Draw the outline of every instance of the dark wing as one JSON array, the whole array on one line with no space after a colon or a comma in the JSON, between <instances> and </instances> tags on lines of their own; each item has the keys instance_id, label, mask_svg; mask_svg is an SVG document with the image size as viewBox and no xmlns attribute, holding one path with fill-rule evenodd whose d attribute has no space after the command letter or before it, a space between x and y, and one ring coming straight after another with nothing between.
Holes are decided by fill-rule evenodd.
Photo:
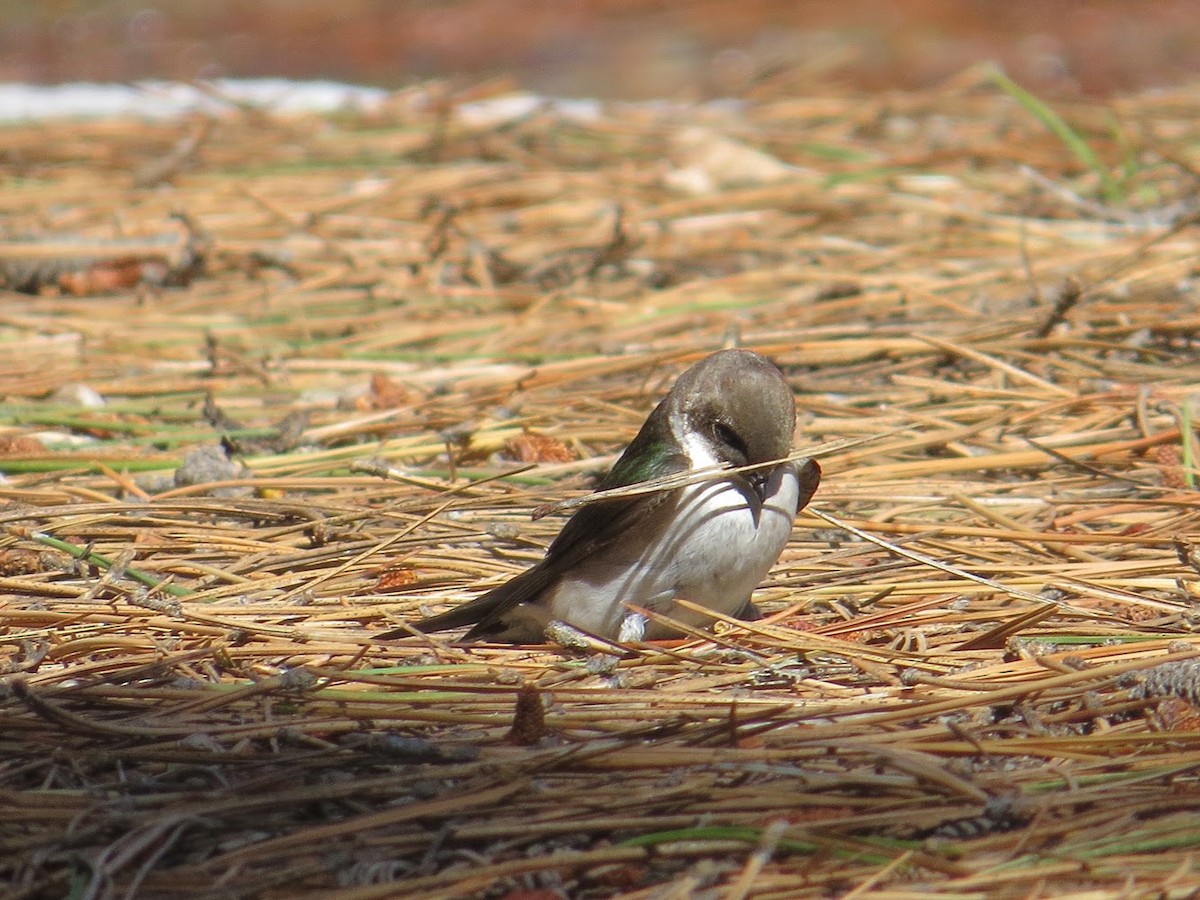
<instances>
[{"instance_id":1,"label":"dark wing","mask_svg":"<svg viewBox=\"0 0 1200 900\"><path fill-rule=\"evenodd\" d=\"M551 571L555 577L601 550L618 537L628 534L637 534L638 527L675 493L669 489L628 498L605 501L584 506L570 518L548 549L546 557L539 566ZM632 485L689 471L689 465L686 457L660 444L639 448L635 439L599 486L599 491Z\"/></svg>"},{"instance_id":2,"label":"dark wing","mask_svg":"<svg viewBox=\"0 0 1200 900\"><path fill-rule=\"evenodd\" d=\"M571 517L550 546L541 562L484 595L441 614L412 623L417 630L430 633L470 625L475 626L462 638L469 641L484 638L503 629L502 619L510 610L523 603L532 603L560 577L580 562L599 551L616 538L637 529L673 492L662 491L619 500L612 500L584 506ZM644 427L600 484L599 491L620 487L688 471L687 458L647 435L652 430ZM408 633L403 628L375 636L379 639L401 637Z\"/></svg>"},{"instance_id":3,"label":"dark wing","mask_svg":"<svg viewBox=\"0 0 1200 900\"><path fill-rule=\"evenodd\" d=\"M549 586L552 579L545 570L543 562L514 577L504 584L472 600L457 606L443 613L412 623L412 627L424 633L432 633L470 625L475 626L464 638L474 640L485 636L504 614L518 605L533 599ZM405 636L410 632L402 628L376 635L376 639L390 639Z\"/></svg>"}]
</instances>

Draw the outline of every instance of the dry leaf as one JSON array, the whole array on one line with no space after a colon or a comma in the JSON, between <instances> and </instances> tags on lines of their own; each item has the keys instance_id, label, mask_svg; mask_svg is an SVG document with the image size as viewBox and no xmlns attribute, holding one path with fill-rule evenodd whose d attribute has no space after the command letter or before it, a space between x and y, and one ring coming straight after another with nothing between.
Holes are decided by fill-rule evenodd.
<instances>
[{"instance_id":1,"label":"dry leaf","mask_svg":"<svg viewBox=\"0 0 1200 900\"><path fill-rule=\"evenodd\" d=\"M1151 455L1160 467L1164 486L1179 490L1185 490L1189 489L1187 478L1182 465L1182 456L1181 449L1175 445L1161 445L1152 449Z\"/></svg>"},{"instance_id":2,"label":"dry leaf","mask_svg":"<svg viewBox=\"0 0 1200 900\"><path fill-rule=\"evenodd\" d=\"M417 581L417 577L411 568L398 566L384 570L377 579L374 590L378 593L386 592L411 585Z\"/></svg>"},{"instance_id":3,"label":"dry leaf","mask_svg":"<svg viewBox=\"0 0 1200 900\"><path fill-rule=\"evenodd\" d=\"M1164 726L1170 731L1193 732L1200 732L1200 709L1186 700L1178 697L1165 697L1156 705L1156 711Z\"/></svg>"},{"instance_id":4,"label":"dry leaf","mask_svg":"<svg viewBox=\"0 0 1200 900\"><path fill-rule=\"evenodd\" d=\"M377 372L372 375L368 391L355 399L355 407L361 411L373 411L396 408L405 405L410 399L409 391L383 373Z\"/></svg>"},{"instance_id":5,"label":"dry leaf","mask_svg":"<svg viewBox=\"0 0 1200 900\"><path fill-rule=\"evenodd\" d=\"M509 742L524 746L536 744L546 736L545 713L540 693L534 685L526 684L518 692L512 727L507 737Z\"/></svg>"},{"instance_id":6,"label":"dry leaf","mask_svg":"<svg viewBox=\"0 0 1200 900\"><path fill-rule=\"evenodd\" d=\"M17 434L0 436L0 456L22 456L47 452L47 448L37 439L30 436Z\"/></svg>"},{"instance_id":7,"label":"dry leaf","mask_svg":"<svg viewBox=\"0 0 1200 900\"><path fill-rule=\"evenodd\" d=\"M0 575L8 577L40 573L43 569L38 552L12 547L0 549Z\"/></svg>"},{"instance_id":8,"label":"dry leaf","mask_svg":"<svg viewBox=\"0 0 1200 900\"><path fill-rule=\"evenodd\" d=\"M506 455L522 463L567 462L574 461L577 457L567 445L556 439L547 436L527 432L506 442L505 447Z\"/></svg>"}]
</instances>

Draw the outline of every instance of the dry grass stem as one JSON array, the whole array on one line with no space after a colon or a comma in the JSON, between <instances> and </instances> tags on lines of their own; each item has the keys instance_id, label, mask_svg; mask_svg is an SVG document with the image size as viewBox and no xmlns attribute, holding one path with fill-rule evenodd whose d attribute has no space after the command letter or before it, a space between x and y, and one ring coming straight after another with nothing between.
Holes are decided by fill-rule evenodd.
<instances>
[{"instance_id":1,"label":"dry grass stem","mask_svg":"<svg viewBox=\"0 0 1200 900\"><path fill-rule=\"evenodd\" d=\"M485 125L435 85L398 93L386 112L293 119L237 110L210 122L90 122L6 127L0 179L0 388L0 794L0 880L5 896L384 897L864 897L1193 896L1200 885L1200 509L1196 504L1200 234L1191 207L1200 118L1196 92L1141 96L1064 115L1109 165L1125 199L1099 198L1097 176L1000 92L966 76L941 92L890 97L801 98L764 90L743 106L605 106L592 118L551 105ZM820 456L824 482L756 601L767 617L750 623L713 615L715 632L636 646L461 646L444 634L377 643L371 636L466 600L537 561L562 524L560 514L600 499L589 491L685 365L732 344L771 355L795 388L800 417L795 456ZM167 251L202 266L176 278ZM681 485L677 480L608 493L619 497Z\"/></svg>"}]
</instances>

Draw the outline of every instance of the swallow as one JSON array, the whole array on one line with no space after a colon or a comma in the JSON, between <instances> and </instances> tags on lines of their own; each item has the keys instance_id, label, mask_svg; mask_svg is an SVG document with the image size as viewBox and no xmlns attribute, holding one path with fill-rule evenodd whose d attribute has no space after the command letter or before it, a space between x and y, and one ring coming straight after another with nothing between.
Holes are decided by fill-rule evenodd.
<instances>
[{"instance_id":1,"label":"swallow","mask_svg":"<svg viewBox=\"0 0 1200 900\"><path fill-rule=\"evenodd\" d=\"M584 505L568 520L539 563L479 597L443 613L412 623L412 628L429 633L470 626L461 641L544 643L547 624L558 621L606 640L623 642L676 637L679 633L636 611L649 609L695 629L711 626L711 618L675 603L680 598L719 613L744 619L758 618L750 596L778 559L790 536L796 514L812 498L821 477L816 460L788 461L796 420L794 395L782 374L769 360L749 350L729 349L712 354L683 372L599 485L605 491L724 464L734 467L778 461L750 472L724 474L681 487ZM410 633L397 628L376 637L390 640Z\"/></svg>"}]
</instances>

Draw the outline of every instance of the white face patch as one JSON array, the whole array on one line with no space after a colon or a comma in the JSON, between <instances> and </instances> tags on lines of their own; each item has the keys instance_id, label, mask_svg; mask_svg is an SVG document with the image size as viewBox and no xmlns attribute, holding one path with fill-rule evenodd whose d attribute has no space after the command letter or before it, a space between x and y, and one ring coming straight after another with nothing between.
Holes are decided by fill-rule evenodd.
<instances>
[{"instance_id":1,"label":"white face patch","mask_svg":"<svg viewBox=\"0 0 1200 900\"><path fill-rule=\"evenodd\" d=\"M690 461L692 468L702 468L716 465L721 461L714 453L711 440L701 432L688 428L681 412L675 411L669 417L669 422L674 438Z\"/></svg>"}]
</instances>

